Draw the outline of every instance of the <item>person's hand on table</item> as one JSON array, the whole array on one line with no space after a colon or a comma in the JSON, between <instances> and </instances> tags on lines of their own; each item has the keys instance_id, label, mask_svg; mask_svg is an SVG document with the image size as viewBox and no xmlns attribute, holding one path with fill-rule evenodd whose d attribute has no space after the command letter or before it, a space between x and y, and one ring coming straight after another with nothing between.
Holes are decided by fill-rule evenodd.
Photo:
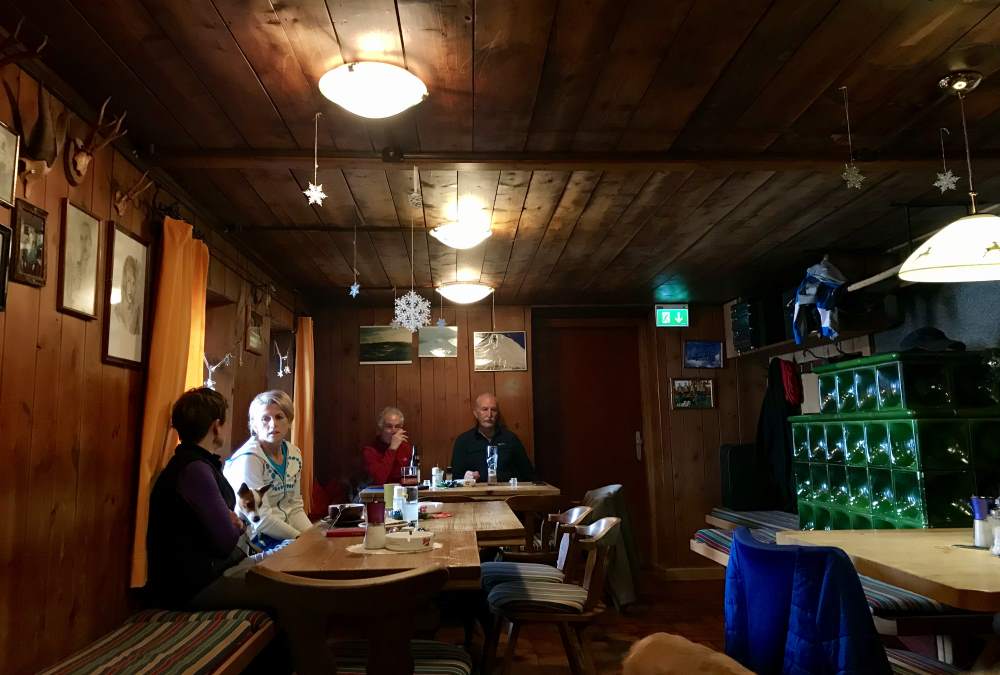
<instances>
[{"instance_id":1,"label":"person's hand on table","mask_svg":"<svg viewBox=\"0 0 1000 675\"><path fill-rule=\"evenodd\" d=\"M479 471L466 471L464 475L464 479L469 480L467 479L472 479L478 481L480 476Z\"/></svg>"},{"instance_id":2,"label":"person's hand on table","mask_svg":"<svg viewBox=\"0 0 1000 675\"><path fill-rule=\"evenodd\" d=\"M405 429L400 428L393 433L391 441L389 445L389 449L394 451L398 449L402 443L408 440L408 438Z\"/></svg>"}]
</instances>

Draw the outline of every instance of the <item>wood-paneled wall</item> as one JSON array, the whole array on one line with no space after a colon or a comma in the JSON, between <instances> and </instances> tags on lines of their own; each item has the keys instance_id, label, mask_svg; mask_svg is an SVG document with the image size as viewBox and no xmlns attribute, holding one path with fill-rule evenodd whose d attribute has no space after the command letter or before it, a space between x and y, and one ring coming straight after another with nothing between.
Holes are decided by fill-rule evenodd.
<instances>
[{"instance_id":1,"label":"wood-paneled wall","mask_svg":"<svg viewBox=\"0 0 1000 675\"><path fill-rule=\"evenodd\" d=\"M17 195L48 211L45 235L47 280L40 288L9 282L6 310L0 312L0 455L5 465L0 474L0 654L0 673L32 673L80 648L120 622L134 607L128 588L136 482L136 465L144 391L144 371L103 364L102 346L108 218L151 242L151 275L159 253L159 228L152 225L147 201L120 218L111 210L114 187L132 184L141 174L123 155L108 146L96 154L84 183L75 188L67 184L61 158L49 175L24 185L18 180ZM97 319L88 321L57 311L62 205L66 197L102 219L99 242ZM267 279L228 243L207 232L216 277L221 265L240 269L239 283ZM30 125L35 121L37 82L13 65L0 69L0 75L16 94L22 118ZM264 380L271 364L266 355L246 361L237 378L248 382L247 390ZM0 95L0 120L11 125L12 116L6 97ZM0 222L11 225L12 209L1 207ZM200 220L185 208L184 218L199 226ZM70 132L82 133L82 123L74 118ZM57 100L54 115L63 109Z\"/></svg>"},{"instance_id":2,"label":"wood-paneled wall","mask_svg":"<svg viewBox=\"0 0 1000 675\"><path fill-rule=\"evenodd\" d=\"M331 308L315 313L316 401L315 437L316 477L321 482L357 476L361 469L360 448L375 437L375 416L385 405L395 405L404 412L410 439L417 444L424 468L449 465L455 436L472 427L471 403L478 394L492 390L499 399L504 423L520 437L531 457L533 453L532 385L531 372L498 373L474 372L471 361L472 332L491 330L490 306L445 308L444 316L449 325L459 326L459 358L418 358L416 335L412 365L358 365L359 325L388 325L392 318L390 309ZM527 330L529 360L531 347L530 309L518 306L497 306L495 310L497 330ZM434 319L440 311L435 307Z\"/></svg>"}]
</instances>

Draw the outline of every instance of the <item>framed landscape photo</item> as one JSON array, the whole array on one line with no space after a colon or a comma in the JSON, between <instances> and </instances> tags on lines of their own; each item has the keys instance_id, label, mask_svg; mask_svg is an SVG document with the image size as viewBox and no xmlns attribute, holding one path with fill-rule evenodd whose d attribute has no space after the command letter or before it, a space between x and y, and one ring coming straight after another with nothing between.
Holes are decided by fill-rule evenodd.
<instances>
[{"instance_id":1,"label":"framed landscape photo","mask_svg":"<svg viewBox=\"0 0 1000 675\"><path fill-rule=\"evenodd\" d=\"M418 352L419 358L458 358L458 345L459 335L457 326L424 326L419 329Z\"/></svg>"},{"instance_id":2,"label":"framed landscape photo","mask_svg":"<svg viewBox=\"0 0 1000 675\"><path fill-rule=\"evenodd\" d=\"M63 205L63 233L60 257L60 285L58 305L59 310L85 319L96 319L98 264L98 247L100 231L100 219L66 199Z\"/></svg>"},{"instance_id":3,"label":"framed landscape photo","mask_svg":"<svg viewBox=\"0 0 1000 675\"><path fill-rule=\"evenodd\" d=\"M483 332L475 331L473 341L474 371L487 372L520 371L527 371L526 331L499 331Z\"/></svg>"},{"instance_id":4,"label":"framed landscape photo","mask_svg":"<svg viewBox=\"0 0 1000 675\"><path fill-rule=\"evenodd\" d=\"M263 355L267 339L265 332L264 317L250 306L247 310L245 337L246 351L259 355Z\"/></svg>"},{"instance_id":5,"label":"framed landscape photo","mask_svg":"<svg viewBox=\"0 0 1000 675\"><path fill-rule=\"evenodd\" d=\"M412 334L406 327L384 326L359 326L359 364L364 365L395 364L412 364Z\"/></svg>"},{"instance_id":6,"label":"framed landscape photo","mask_svg":"<svg viewBox=\"0 0 1000 675\"><path fill-rule=\"evenodd\" d=\"M19 156L19 145L20 137L6 125L0 122L0 204L10 207L14 206L14 197L16 185Z\"/></svg>"},{"instance_id":7,"label":"framed landscape photo","mask_svg":"<svg viewBox=\"0 0 1000 675\"><path fill-rule=\"evenodd\" d=\"M149 246L137 236L109 220L107 231L109 240L106 273L104 351L103 357L106 362L131 367L141 367L144 357L146 315L149 297Z\"/></svg>"},{"instance_id":8,"label":"framed landscape photo","mask_svg":"<svg viewBox=\"0 0 1000 675\"><path fill-rule=\"evenodd\" d=\"M11 257L11 277L14 281L38 287L44 286L46 278L46 211L22 199L15 199L13 238Z\"/></svg>"},{"instance_id":9,"label":"framed landscape photo","mask_svg":"<svg viewBox=\"0 0 1000 675\"><path fill-rule=\"evenodd\" d=\"M670 382L671 404L671 409L711 409L715 407L713 380L702 378L671 378Z\"/></svg>"},{"instance_id":10,"label":"framed landscape photo","mask_svg":"<svg viewBox=\"0 0 1000 675\"><path fill-rule=\"evenodd\" d=\"M723 358L723 345L721 341L686 340L684 344L684 368L701 368L720 369L724 367Z\"/></svg>"},{"instance_id":11,"label":"framed landscape photo","mask_svg":"<svg viewBox=\"0 0 1000 675\"><path fill-rule=\"evenodd\" d=\"M6 306L8 273L9 274L11 244L13 238L11 229L4 225L0 225L0 311L4 311Z\"/></svg>"}]
</instances>

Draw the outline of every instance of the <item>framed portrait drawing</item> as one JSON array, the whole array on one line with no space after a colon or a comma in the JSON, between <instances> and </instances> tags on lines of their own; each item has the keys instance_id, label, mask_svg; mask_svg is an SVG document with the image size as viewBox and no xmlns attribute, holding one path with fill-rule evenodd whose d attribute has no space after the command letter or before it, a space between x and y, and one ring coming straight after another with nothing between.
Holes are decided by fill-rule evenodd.
<instances>
[{"instance_id":1,"label":"framed portrait drawing","mask_svg":"<svg viewBox=\"0 0 1000 675\"><path fill-rule=\"evenodd\" d=\"M4 311L6 306L7 292L7 283L9 271L10 256L12 237L12 232L10 228L4 225L0 225L0 311Z\"/></svg>"},{"instance_id":2,"label":"framed portrait drawing","mask_svg":"<svg viewBox=\"0 0 1000 675\"><path fill-rule=\"evenodd\" d=\"M672 378L670 381L671 409L711 409L715 407L713 380L701 378Z\"/></svg>"},{"instance_id":3,"label":"framed portrait drawing","mask_svg":"<svg viewBox=\"0 0 1000 675\"><path fill-rule=\"evenodd\" d=\"M104 360L109 363L131 367L141 367L144 357L146 313L149 296L149 246L138 237L115 223L109 221L107 229L109 242L106 270L104 350Z\"/></svg>"},{"instance_id":4,"label":"framed portrait drawing","mask_svg":"<svg viewBox=\"0 0 1000 675\"><path fill-rule=\"evenodd\" d=\"M475 331L473 338L474 371L486 372L527 371L526 331L497 331L485 332Z\"/></svg>"},{"instance_id":5,"label":"framed portrait drawing","mask_svg":"<svg viewBox=\"0 0 1000 675\"><path fill-rule=\"evenodd\" d=\"M267 338L263 316L255 310L252 306L248 306L246 319L245 336L245 347L246 351L259 355L263 354L267 342Z\"/></svg>"},{"instance_id":6,"label":"framed portrait drawing","mask_svg":"<svg viewBox=\"0 0 1000 675\"><path fill-rule=\"evenodd\" d=\"M723 345L721 341L686 340L684 344L684 368L699 368L720 369L724 367L723 360Z\"/></svg>"},{"instance_id":7,"label":"framed portrait drawing","mask_svg":"<svg viewBox=\"0 0 1000 675\"><path fill-rule=\"evenodd\" d=\"M98 246L100 234L100 219L66 199L63 206L63 232L60 256L60 284L58 306L59 310L85 319L96 319L98 264Z\"/></svg>"},{"instance_id":8,"label":"framed portrait drawing","mask_svg":"<svg viewBox=\"0 0 1000 675\"><path fill-rule=\"evenodd\" d=\"M19 156L19 146L20 136L0 121L0 204L10 207L14 205L14 197L16 186L17 172Z\"/></svg>"},{"instance_id":9,"label":"framed portrait drawing","mask_svg":"<svg viewBox=\"0 0 1000 675\"><path fill-rule=\"evenodd\" d=\"M46 238L45 233L47 212L18 197L15 201L11 272L11 279L32 286L44 286L46 278Z\"/></svg>"}]
</instances>

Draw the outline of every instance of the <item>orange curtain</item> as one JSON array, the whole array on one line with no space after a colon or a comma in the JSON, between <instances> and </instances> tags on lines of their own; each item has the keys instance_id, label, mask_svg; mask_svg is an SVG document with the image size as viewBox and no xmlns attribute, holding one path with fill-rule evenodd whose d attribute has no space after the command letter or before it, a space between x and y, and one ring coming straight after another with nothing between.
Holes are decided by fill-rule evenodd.
<instances>
[{"instance_id":1,"label":"orange curtain","mask_svg":"<svg viewBox=\"0 0 1000 675\"><path fill-rule=\"evenodd\" d=\"M202 359L205 335L205 318L209 254L205 243L193 239L191 225L185 222L166 218L163 230L163 250L153 317L139 464L139 478L132 562L131 587L142 587L147 579L146 541L150 494L155 480L172 456L177 442L176 434L170 427L170 412L173 402L185 391L202 383Z\"/></svg>"},{"instance_id":2,"label":"orange curtain","mask_svg":"<svg viewBox=\"0 0 1000 675\"><path fill-rule=\"evenodd\" d=\"M300 484L305 513L310 513L314 471L313 460L314 420L314 359L313 322L311 317L298 317L296 328L296 340L294 386L294 416L292 428L292 442L301 450L303 461Z\"/></svg>"}]
</instances>

